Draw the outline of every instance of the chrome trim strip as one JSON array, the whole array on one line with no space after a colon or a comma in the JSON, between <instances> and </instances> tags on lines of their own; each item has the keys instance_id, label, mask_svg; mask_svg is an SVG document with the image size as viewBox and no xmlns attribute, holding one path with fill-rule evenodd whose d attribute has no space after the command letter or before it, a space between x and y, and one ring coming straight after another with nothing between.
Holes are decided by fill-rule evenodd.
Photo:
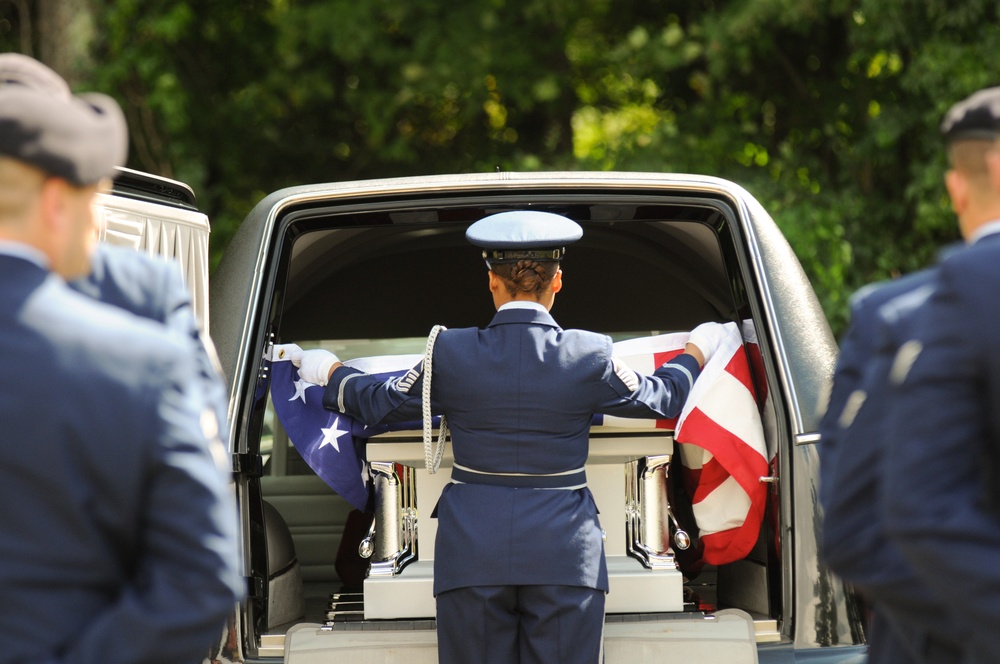
<instances>
[{"instance_id":1,"label":"chrome trim strip","mask_svg":"<svg viewBox=\"0 0 1000 664\"><path fill-rule=\"evenodd\" d=\"M821 442L821 435L817 432L809 432L807 433L800 433L795 436L795 444L800 445L815 444Z\"/></svg>"},{"instance_id":2,"label":"chrome trim strip","mask_svg":"<svg viewBox=\"0 0 1000 664\"><path fill-rule=\"evenodd\" d=\"M745 232L748 254L750 258L752 271L760 286L760 294L766 311L763 316L754 319L755 326L761 317L765 323L770 336L775 342L771 348L776 351L777 376L788 407L793 432L801 432L803 420L801 410L795 396L796 392L790 368L790 362L785 345L783 336L778 328L775 320L777 312L772 291L772 284L765 270L759 237L750 222L752 215L744 196L737 196L733 198L736 204L739 217L746 222L740 229L741 233ZM758 341L762 337L758 330Z\"/></svg>"}]
</instances>

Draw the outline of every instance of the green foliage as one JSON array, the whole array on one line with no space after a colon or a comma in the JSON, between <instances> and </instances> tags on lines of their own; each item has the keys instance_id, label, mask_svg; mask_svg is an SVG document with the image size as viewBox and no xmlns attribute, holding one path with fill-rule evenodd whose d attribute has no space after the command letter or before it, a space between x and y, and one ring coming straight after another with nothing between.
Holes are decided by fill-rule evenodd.
<instances>
[{"instance_id":1,"label":"green foliage","mask_svg":"<svg viewBox=\"0 0 1000 664\"><path fill-rule=\"evenodd\" d=\"M705 0L675 5L653 20L620 32L602 31L602 46L583 53L601 52L608 73L587 78L574 119L575 155L587 167L699 172L719 175L741 183L761 200L788 237L814 284L836 331L844 329L850 292L868 282L894 277L932 262L940 246L958 238L943 186L945 161L937 131L939 120L952 103L981 87L996 83L997 68L986 65L997 46L997 5L988 2L968 3L958 13L941 4L899 0L872 0L859 5L833 0L745 0L720 6Z\"/></svg>"},{"instance_id":2,"label":"green foliage","mask_svg":"<svg viewBox=\"0 0 1000 664\"><path fill-rule=\"evenodd\" d=\"M999 6L991 0L610 0L364 0L96 0L93 85L119 97L128 112L133 140L131 165L192 183L213 222L213 252L218 257L245 213L266 193L291 184L384 176L492 170L603 169L707 173L735 180L755 194L784 230L819 294L836 331L843 329L850 292L866 283L918 269L932 261L939 246L958 238L941 179L946 165L936 127L948 106L976 89L1000 82L994 56L1000 46ZM18 21L0 16L0 42L16 45Z\"/></svg>"}]
</instances>

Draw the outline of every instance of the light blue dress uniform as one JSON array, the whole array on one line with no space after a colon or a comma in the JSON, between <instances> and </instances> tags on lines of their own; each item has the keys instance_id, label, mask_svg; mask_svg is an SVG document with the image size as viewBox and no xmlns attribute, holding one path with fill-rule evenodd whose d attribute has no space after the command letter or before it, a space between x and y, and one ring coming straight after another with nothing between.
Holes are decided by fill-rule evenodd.
<instances>
[{"instance_id":1,"label":"light blue dress uniform","mask_svg":"<svg viewBox=\"0 0 1000 664\"><path fill-rule=\"evenodd\" d=\"M861 289L852 302L851 323L841 345L828 408L821 421L820 501L824 511L821 554L825 562L843 579L855 586L872 605L873 619L868 641L871 664L921 662L931 653L935 662L959 661L960 645L955 641L956 631L944 604L919 577L887 534L880 509L885 464L893 463L886 450L890 367L900 344L905 341L915 315L932 292L933 271L925 271Z\"/></svg>"},{"instance_id":2,"label":"light blue dress uniform","mask_svg":"<svg viewBox=\"0 0 1000 664\"><path fill-rule=\"evenodd\" d=\"M431 399L433 413L446 416L451 431L455 468L435 510L439 523L434 562L434 590L438 604L439 657L441 662L597 662L601 655L604 600L608 582L601 527L585 474L591 419L596 412L629 417L660 418L677 416L700 369L695 358L683 354L648 377L637 374L613 360L611 338L592 332L562 329L541 304L518 301L502 306L488 327L441 331L433 348ZM422 364L400 379L381 381L348 367L336 368L326 389L325 405L371 424L421 418ZM534 247L531 233L545 234L546 227L565 228L566 218L540 213L508 213L484 219L471 227L467 236L482 247L489 237L518 238L500 248L487 247L487 262L529 257L537 250L549 260L561 259L561 249L552 247L575 238L558 230Z\"/></svg>"}]
</instances>

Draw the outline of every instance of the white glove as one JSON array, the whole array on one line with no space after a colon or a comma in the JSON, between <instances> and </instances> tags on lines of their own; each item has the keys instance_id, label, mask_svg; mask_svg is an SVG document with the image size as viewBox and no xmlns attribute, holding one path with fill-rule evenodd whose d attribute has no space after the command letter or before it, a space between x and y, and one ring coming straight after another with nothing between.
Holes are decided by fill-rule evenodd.
<instances>
[{"instance_id":1,"label":"white glove","mask_svg":"<svg viewBox=\"0 0 1000 664\"><path fill-rule=\"evenodd\" d=\"M292 360L296 357L301 357L302 350L297 344L281 344L273 347L271 359L276 360ZM298 366L297 362L294 366Z\"/></svg>"},{"instance_id":2,"label":"white glove","mask_svg":"<svg viewBox=\"0 0 1000 664\"><path fill-rule=\"evenodd\" d=\"M331 352L321 349L316 349L303 351L299 349L298 351L292 350L291 362L299 368L299 375L301 379L313 384L324 386L328 383L330 372L333 364L339 362L339 358Z\"/></svg>"},{"instance_id":3,"label":"white glove","mask_svg":"<svg viewBox=\"0 0 1000 664\"><path fill-rule=\"evenodd\" d=\"M688 342L696 346L702 353L705 359L705 364L707 364L712 356L718 351L728 336L724 324L709 322L698 325L691 333L689 337Z\"/></svg>"}]
</instances>

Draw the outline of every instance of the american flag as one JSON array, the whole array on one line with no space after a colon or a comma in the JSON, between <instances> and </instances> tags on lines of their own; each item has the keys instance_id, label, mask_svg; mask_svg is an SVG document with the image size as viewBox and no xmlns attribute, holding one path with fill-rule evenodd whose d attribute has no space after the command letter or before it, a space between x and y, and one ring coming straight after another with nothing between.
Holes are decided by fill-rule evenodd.
<instances>
[{"instance_id":1,"label":"american flag","mask_svg":"<svg viewBox=\"0 0 1000 664\"><path fill-rule=\"evenodd\" d=\"M735 323L728 323L729 335L725 344L716 352L699 377L678 421L675 438L679 445L684 482L692 501L695 519L699 527L704 562L719 565L742 559L752 550L757 541L768 497L768 485L760 479L770 475L769 458L762 423L760 405L765 394L756 394L754 377L763 382L763 374L751 372L751 361L757 364L759 349L755 342L745 345Z\"/></svg>"},{"instance_id":2,"label":"american flag","mask_svg":"<svg viewBox=\"0 0 1000 664\"><path fill-rule=\"evenodd\" d=\"M703 369L681 413L676 419L652 421L605 417L598 423L615 426L672 429L682 468L681 480L691 501L696 525L700 532L701 562L717 565L743 559L756 544L766 507L767 486L759 479L770 474L760 406L767 394L755 388L754 376L762 381L760 357L752 325L748 322L741 330L735 323L725 323L726 339ZM628 340L614 343L614 355L635 371L648 374L683 351L689 333L676 333ZM757 371L750 371L752 362Z\"/></svg>"},{"instance_id":3,"label":"american flag","mask_svg":"<svg viewBox=\"0 0 1000 664\"><path fill-rule=\"evenodd\" d=\"M751 327L745 326L742 332L735 323L726 323L727 339L704 367L679 417L668 420L645 420L595 415L592 425L673 430L682 469L682 481L692 504L695 521L700 534L701 561L716 566L745 558L757 541L767 501L767 486L759 480L770 473L759 405L766 394L756 395L751 364L759 355ZM322 388L299 380L297 369L288 361L281 361L282 346L274 346L271 388L275 412L302 457L330 486L361 510L368 498L363 467L355 451L354 442L388 430L384 427L368 428L342 414L322 408ZM683 351L689 333L676 333L615 342L614 355L635 371L648 374ZM419 354L356 359L345 363L383 377L400 375L420 362ZM393 425L393 429L421 429L420 421Z\"/></svg>"},{"instance_id":4,"label":"american flag","mask_svg":"<svg viewBox=\"0 0 1000 664\"><path fill-rule=\"evenodd\" d=\"M300 379L297 368L290 362L291 353L288 346L278 345L273 348L270 359L271 375L270 386L273 408L281 424L295 448L313 471L356 509L365 510L369 496L366 469L355 442L385 430L370 430L349 416L325 409L322 404L324 388Z\"/></svg>"}]
</instances>

